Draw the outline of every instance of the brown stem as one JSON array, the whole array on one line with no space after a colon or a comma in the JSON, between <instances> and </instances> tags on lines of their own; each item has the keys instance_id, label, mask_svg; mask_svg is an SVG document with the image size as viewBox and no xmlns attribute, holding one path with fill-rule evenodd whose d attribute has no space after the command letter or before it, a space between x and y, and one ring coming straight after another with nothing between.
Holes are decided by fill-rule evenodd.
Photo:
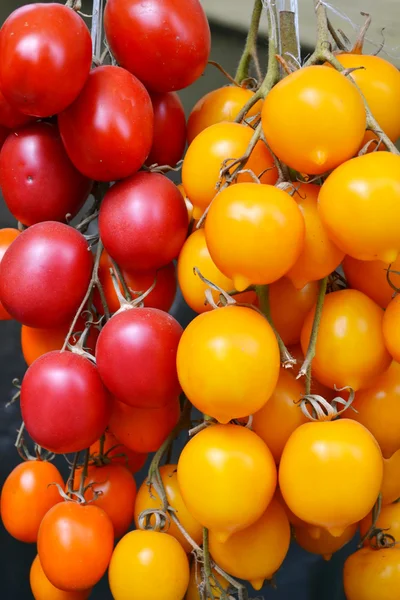
<instances>
[{"instance_id":1,"label":"brown stem","mask_svg":"<svg viewBox=\"0 0 400 600\"><path fill-rule=\"evenodd\" d=\"M235 76L235 80L239 85L249 77L249 71L252 60L254 60L257 65L257 39L260 21L263 7L262 0L255 0L254 3L250 26L247 37L246 42Z\"/></svg>"},{"instance_id":2,"label":"brown stem","mask_svg":"<svg viewBox=\"0 0 400 600\"><path fill-rule=\"evenodd\" d=\"M289 11L279 11L279 18L280 40L280 54L292 70L296 70L301 66L300 57L300 49L296 26L296 16L295 12Z\"/></svg>"},{"instance_id":3,"label":"brown stem","mask_svg":"<svg viewBox=\"0 0 400 600\"><path fill-rule=\"evenodd\" d=\"M361 15L365 17L365 21L363 25L360 30L354 45L350 52L354 54L362 54L363 48L364 43L366 34L370 26L372 21L371 16L367 13L361 12Z\"/></svg>"},{"instance_id":4,"label":"brown stem","mask_svg":"<svg viewBox=\"0 0 400 600\"><path fill-rule=\"evenodd\" d=\"M349 50L339 37L334 27L328 17L327 21L328 29L338 49L344 52L348 51Z\"/></svg>"}]
</instances>

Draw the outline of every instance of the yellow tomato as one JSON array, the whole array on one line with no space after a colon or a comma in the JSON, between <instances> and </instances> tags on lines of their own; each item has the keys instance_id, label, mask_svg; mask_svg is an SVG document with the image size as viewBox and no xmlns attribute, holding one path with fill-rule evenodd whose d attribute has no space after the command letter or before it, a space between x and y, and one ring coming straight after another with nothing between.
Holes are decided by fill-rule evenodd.
<instances>
[{"instance_id":1,"label":"yellow tomato","mask_svg":"<svg viewBox=\"0 0 400 600\"><path fill-rule=\"evenodd\" d=\"M326 528L334 536L340 536L346 527L361 520L372 508L379 494L383 475L383 464L381 452L377 443L368 430L357 422L347 419L340 419L330 422L313 422L302 425L293 432L284 449L279 468L279 486L284 499L288 506L296 515L307 523Z\"/></svg>"},{"instance_id":2,"label":"yellow tomato","mask_svg":"<svg viewBox=\"0 0 400 600\"><path fill-rule=\"evenodd\" d=\"M208 93L199 100L191 111L187 125L187 137L189 145L199 133L211 125L224 121L234 121L242 108L252 97L255 93L251 90L236 86L227 86L213 90ZM246 118L253 117L260 113L262 105L261 99L247 113Z\"/></svg>"},{"instance_id":3,"label":"yellow tomato","mask_svg":"<svg viewBox=\"0 0 400 600\"><path fill-rule=\"evenodd\" d=\"M177 465L165 465L160 468L160 474L166 493L169 505L175 509L177 517L184 528L199 546L202 542L202 526L195 520L186 507L183 501L179 488L177 478ZM162 502L153 486L150 490L146 479L139 488L136 499L134 515L136 526L139 527L139 516L144 510L151 509L162 509ZM168 533L177 539L186 552L191 552L192 547L180 531L175 523L172 520L168 529Z\"/></svg>"},{"instance_id":4,"label":"yellow tomato","mask_svg":"<svg viewBox=\"0 0 400 600\"><path fill-rule=\"evenodd\" d=\"M177 355L177 365L178 377L183 390L188 398L197 409L223 423L252 414L258 410L267 402L275 387L279 376L280 362L279 349L274 332L264 317L250 307L228 306L197 316L184 331L179 343Z\"/></svg>"},{"instance_id":5,"label":"yellow tomato","mask_svg":"<svg viewBox=\"0 0 400 600\"><path fill-rule=\"evenodd\" d=\"M302 173L321 174L336 167L356 154L362 142L366 126L366 114L362 98L353 84L343 75L328 67L322 66L312 66L295 71L283 79L270 91L265 100L262 111L262 125L266 139L273 152L286 164Z\"/></svg>"},{"instance_id":6,"label":"yellow tomato","mask_svg":"<svg viewBox=\"0 0 400 600\"><path fill-rule=\"evenodd\" d=\"M210 532L209 543L211 555L218 565L232 576L250 581L254 589L258 590L262 588L265 579L271 579L274 574L280 567L288 551L290 542L290 524L283 508L277 500L273 499L264 513L257 521L247 528L235 533L224 543L220 541L216 535Z\"/></svg>"},{"instance_id":7,"label":"yellow tomato","mask_svg":"<svg viewBox=\"0 0 400 600\"><path fill-rule=\"evenodd\" d=\"M321 188L319 196L319 215L331 239L342 251L359 260L380 260L387 263L395 262L400 250L400 229L397 225L400 221L400 156L385 152L374 152L353 159L341 165L329 176Z\"/></svg>"},{"instance_id":8,"label":"yellow tomato","mask_svg":"<svg viewBox=\"0 0 400 600\"><path fill-rule=\"evenodd\" d=\"M199 585L202 581L201 565L193 561L191 568L189 586L184 600L203 600L200 595L199 590ZM228 590L229 584L226 579L213 570L213 576L223 588L224 590ZM210 582L214 596L214 600L221 600L222 592L211 578ZM209 599L208 595L206 600L210 600Z\"/></svg>"},{"instance_id":9,"label":"yellow tomato","mask_svg":"<svg viewBox=\"0 0 400 600\"><path fill-rule=\"evenodd\" d=\"M178 482L184 502L191 514L205 527L209 528L220 541L226 541L230 535L247 527L256 521L264 512L271 500L276 488L276 467L271 453L263 441L254 433L245 427L234 425L212 425L195 435L183 449L178 462Z\"/></svg>"},{"instance_id":10,"label":"yellow tomato","mask_svg":"<svg viewBox=\"0 0 400 600\"><path fill-rule=\"evenodd\" d=\"M307 528L305 527L295 527L295 537L297 542L302 548L311 553L322 555L326 561L332 557L332 554L338 551L354 537L357 529L357 523L347 526L340 536L333 536L326 529L321 529L319 537L311 536Z\"/></svg>"},{"instance_id":11,"label":"yellow tomato","mask_svg":"<svg viewBox=\"0 0 400 600\"><path fill-rule=\"evenodd\" d=\"M394 290L389 284L387 280L387 271L390 265L379 260L375 261L364 261L358 260L349 256L345 256L342 264L348 285L352 288L361 291L377 303L381 308L386 308L393 298ZM390 278L393 284L400 288L400 276L392 272ZM390 266L393 271L400 271L400 256Z\"/></svg>"},{"instance_id":12,"label":"yellow tomato","mask_svg":"<svg viewBox=\"0 0 400 600\"><path fill-rule=\"evenodd\" d=\"M305 227L303 217L296 202L290 195L275 187L253 183L243 183L226 188L216 197L210 209L205 225L206 241L212 260L223 273L232 279L237 290L242 291L252 284L269 284L281 278L296 262L304 246Z\"/></svg>"},{"instance_id":13,"label":"yellow tomato","mask_svg":"<svg viewBox=\"0 0 400 600\"><path fill-rule=\"evenodd\" d=\"M344 567L344 588L347 600L397 600L399 597L400 581L400 548L396 547L377 550L369 547L365 547L350 555L346 561Z\"/></svg>"},{"instance_id":14,"label":"yellow tomato","mask_svg":"<svg viewBox=\"0 0 400 600\"><path fill-rule=\"evenodd\" d=\"M398 503L383 505L376 522L376 528L384 530L384 533L393 536L396 543L400 542L400 504ZM368 533L372 524L372 513L369 513L360 523L360 534L362 538ZM364 542L364 546L371 545L371 540L366 539Z\"/></svg>"},{"instance_id":15,"label":"yellow tomato","mask_svg":"<svg viewBox=\"0 0 400 600\"><path fill-rule=\"evenodd\" d=\"M383 464L384 469L383 472L383 480L381 490L383 504L391 504L400 498L400 449L388 459L384 459Z\"/></svg>"},{"instance_id":16,"label":"yellow tomato","mask_svg":"<svg viewBox=\"0 0 400 600\"><path fill-rule=\"evenodd\" d=\"M316 353L312 365L313 371L318 381L331 388L350 386L356 391L369 385L375 377L384 372L390 366L391 358L385 347L382 330L383 311L369 298L357 290L351 290L347 289L331 293L325 297L316 345ZM307 349L310 337L315 310L313 309L305 319L301 335L301 344L304 354Z\"/></svg>"},{"instance_id":17,"label":"yellow tomato","mask_svg":"<svg viewBox=\"0 0 400 600\"><path fill-rule=\"evenodd\" d=\"M42 568L38 555L37 554L31 566L30 575L30 583L32 594L35 600L87 600L91 593L91 589L82 591L64 591L57 588L48 580Z\"/></svg>"},{"instance_id":18,"label":"yellow tomato","mask_svg":"<svg viewBox=\"0 0 400 600\"><path fill-rule=\"evenodd\" d=\"M233 281L224 275L216 266L212 260L206 244L204 229L199 229L190 235L183 246L179 256L177 268L177 274L180 288L184 298L188 305L195 311L200 313L212 310L212 306L205 302L206 298L205 293L206 289L210 289L193 270L196 266L202 275L207 279L225 291L228 292L234 289ZM253 304L256 298L255 292L243 292L245 293L235 295L236 302ZM219 293L216 291L211 291L215 302L219 302Z\"/></svg>"},{"instance_id":19,"label":"yellow tomato","mask_svg":"<svg viewBox=\"0 0 400 600\"><path fill-rule=\"evenodd\" d=\"M123 537L117 545L112 555L109 570L109 582L112 595L114 600L175 600L182 600L189 584L189 564L186 554L177 540L168 534L151 531L134 530L130 532Z\"/></svg>"},{"instance_id":20,"label":"yellow tomato","mask_svg":"<svg viewBox=\"0 0 400 600\"><path fill-rule=\"evenodd\" d=\"M220 171L223 166L223 162L228 159L239 159L244 155L254 133L253 129L249 126L235 123L221 122L207 128L196 137L188 148L182 167L182 182L187 195L194 207L193 216L199 218L217 193L216 186L220 179ZM245 167L253 171L256 176L263 174L261 178L262 183L274 185L278 176L272 156L264 143L260 140L256 145ZM252 176L247 173L243 173L238 177L237 182L253 182Z\"/></svg>"},{"instance_id":21,"label":"yellow tomato","mask_svg":"<svg viewBox=\"0 0 400 600\"><path fill-rule=\"evenodd\" d=\"M383 333L386 346L391 355L396 361L400 362L400 296L396 296L388 305L384 314L383 321Z\"/></svg>"}]
</instances>

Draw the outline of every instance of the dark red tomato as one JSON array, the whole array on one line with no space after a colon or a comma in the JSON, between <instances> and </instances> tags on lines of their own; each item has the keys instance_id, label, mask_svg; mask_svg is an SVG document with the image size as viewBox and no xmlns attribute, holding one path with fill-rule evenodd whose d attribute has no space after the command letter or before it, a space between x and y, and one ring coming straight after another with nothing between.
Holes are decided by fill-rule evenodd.
<instances>
[{"instance_id":1,"label":"dark red tomato","mask_svg":"<svg viewBox=\"0 0 400 600\"><path fill-rule=\"evenodd\" d=\"M168 312L172 305L175 297L177 284L176 279L175 266L172 262L167 265L154 272L143 272L133 273L123 272L124 279L130 290L133 298L137 297L142 293L146 292L153 284L156 280L156 284L153 290L144 300L144 306L155 308ZM99 278L102 285L110 312L114 314L120 307L120 303L117 297L111 276L110 271L113 265L109 255L104 251L102 254L99 267ZM97 289L94 296L94 303L97 310L100 314L103 314L103 309ZM122 293L122 287L120 284L120 289Z\"/></svg>"},{"instance_id":2,"label":"dark red tomato","mask_svg":"<svg viewBox=\"0 0 400 600\"><path fill-rule=\"evenodd\" d=\"M149 166L153 164L174 166L182 158L186 142L186 120L183 106L178 95L174 92L160 94L152 94L151 97L154 113L154 133L152 149L146 163Z\"/></svg>"},{"instance_id":3,"label":"dark red tomato","mask_svg":"<svg viewBox=\"0 0 400 600\"><path fill-rule=\"evenodd\" d=\"M116 184L106 193L100 209L99 226L101 238L108 253L123 269L133 272L155 270L167 264L177 257L187 235L188 221L186 204L179 190L171 181L161 174L140 172L125 180Z\"/></svg>"},{"instance_id":4,"label":"dark red tomato","mask_svg":"<svg viewBox=\"0 0 400 600\"><path fill-rule=\"evenodd\" d=\"M20 234L5 253L0 264L0 300L13 318L28 326L48 329L65 325L72 320L88 288L93 265L93 258L85 238L74 228L58 222L50 221L34 225Z\"/></svg>"},{"instance_id":5,"label":"dark red tomato","mask_svg":"<svg viewBox=\"0 0 400 600\"><path fill-rule=\"evenodd\" d=\"M23 379L21 389L21 412L28 433L37 444L55 453L69 453L85 449L95 442L103 433L108 423L110 412L110 404L107 392L103 385L96 367L93 363L84 357L70 352L53 351L38 358L28 369Z\"/></svg>"},{"instance_id":6,"label":"dark red tomato","mask_svg":"<svg viewBox=\"0 0 400 600\"><path fill-rule=\"evenodd\" d=\"M207 18L199 0L107 0L104 16L104 23L107 39L111 49L118 62L142 81L150 91L167 92L187 87L201 76L206 67L210 51L210 32Z\"/></svg>"},{"instance_id":7,"label":"dark red tomato","mask_svg":"<svg viewBox=\"0 0 400 600\"><path fill-rule=\"evenodd\" d=\"M176 354L182 331L180 324L170 315L157 309L149 308L132 308L117 314L108 321L100 333L96 347L96 362L101 377L105 385L117 399L131 406L153 408L165 405L170 399L178 396L180 392L176 366Z\"/></svg>"},{"instance_id":8,"label":"dark red tomato","mask_svg":"<svg viewBox=\"0 0 400 600\"><path fill-rule=\"evenodd\" d=\"M40 117L46 117L59 113L72 103L81 91L88 76L92 60L92 45L89 30L80 16L73 10L63 5L55 3L36 3L19 8L10 15L3 25L0 32L0 86L4 95L14 108L25 114Z\"/></svg>"},{"instance_id":9,"label":"dark red tomato","mask_svg":"<svg viewBox=\"0 0 400 600\"><path fill-rule=\"evenodd\" d=\"M91 190L93 182L81 174L72 164L62 143L57 126L47 123L37 123L19 130L8 137L0 155L0 186L6 203L10 211L17 220L28 226L43 221L65 221L68 213L72 219L83 205Z\"/></svg>"},{"instance_id":10,"label":"dark red tomato","mask_svg":"<svg viewBox=\"0 0 400 600\"><path fill-rule=\"evenodd\" d=\"M153 138L153 112L150 96L140 81L124 69L114 66L104 66L95 69L91 72L82 92L74 103L58 117L60 132L69 157L77 168L85 175L99 181L115 181L126 177L136 172L144 163L150 151Z\"/></svg>"},{"instance_id":11,"label":"dark red tomato","mask_svg":"<svg viewBox=\"0 0 400 600\"><path fill-rule=\"evenodd\" d=\"M34 118L24 114L19 111L12 105L8 102L0 90L0 126L10 129L15 129L25 125L34 120Z\"/></svg>"},{"instance_id":12,"label":"dark red tomato","mask_svg":"<svg viewBox=\"0 0 400 600\"><path fill-rule=\"evenodd\" d=\"M6 140L10 133L10 130L0 125L0 150L1 150Z\"/></svg>"},{"instance_id":13,"label":"dark red tomato","mask_svg":"<svg viewBox=\"0 0 400 600\"><path fill-rule=\"evenodd\" d=\"M5 253L14 240L17 238L20 233L17 229L13 228L5 228L0 230L0 264ZM0 320L8 320L12 319L11 315L6 311L1 302L0 303Z\"/></svg>"}]
</instances>

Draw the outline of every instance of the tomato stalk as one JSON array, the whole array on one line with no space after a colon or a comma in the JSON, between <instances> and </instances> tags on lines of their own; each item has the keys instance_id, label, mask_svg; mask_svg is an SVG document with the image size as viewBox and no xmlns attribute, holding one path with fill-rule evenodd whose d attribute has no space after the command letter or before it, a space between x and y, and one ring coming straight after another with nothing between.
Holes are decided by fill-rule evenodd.
<instances>
[{"instance_id":1,"label":"tomato stalk","mask_svg":"<svg viewBox=\"0 0 400 600\"><path fill-rule=\"evenodd\" d=\"M301 65L300 60L300 47L298 27L298 5L297 0L291 0L289 3L289 9L286 11L286 0L281 0L281 6L279 9L279 20L280 42L279 50L281 55L291 69L294 70L298 69Z\"/></svg>"},{"instance_id":2,"label":"tomato stalk","mask_svg":"<svg viewBox=\"0 0 400 600\"><path fill-rule=\"evenodd\" d=\"M257 53L257 39L262 11L263 7L262 0L255 0L252 14L250 27L248 33L245 46L236 72L235 79L238 84L240 84L247 79L248 79L250 66L253 60L257 73L257 77L261 79L261 70L259 64Z\"/></svg>"}]
</instances>

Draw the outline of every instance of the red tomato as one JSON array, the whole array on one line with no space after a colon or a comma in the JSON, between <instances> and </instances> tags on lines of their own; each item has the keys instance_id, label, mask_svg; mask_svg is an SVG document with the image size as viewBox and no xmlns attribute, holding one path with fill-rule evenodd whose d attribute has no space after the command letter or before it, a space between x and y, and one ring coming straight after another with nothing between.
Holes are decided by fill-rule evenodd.
<instances>
[{"instance_id":1,"label":"red tomato","mask_svg":"<svg viewBox=\"0 0 400 600\"><path fill-rule=\"evenodd\" d=\"M182 157L186 143L186 121L184 109L181 101L178 95L174 92L160 94L152 94L151 97L154 113L154 135L152 148L146 162L149 166L156 163L160 165L169 165L174 166Z\"/></svg>"},{"instance_id":2,"label":"red tomato","mask_svg":"<svg viewBox=\"0 0 400 600\"><path fill-rule=\"evenodd\" d=\"M45 448L57 453L75 452L88 447L100 437L107 426L109 415L109 399L95 366L87 359L75 353L54 351L40 357L28 369L22 382L21 391L21 411L27 430L34 441Z\"/></svg>"},{"instance_id":3,"label":"red tomato","mask_svg":"<svg viewBox=\"0 0 400 600\"><path fill-rule=\"evenodd\" d=\"M0 126L0 150L1 150L6 140L9 136L10 134L10 130L2 126Z\"/></svg>"},{"instance_id":4,"label":"red tomato","mask_svg":"<svg viewBox=\"0 0 400 600\"><path fill-rule=\"evenodd\" d=\"M52 584L48 579L43 571L38 554L32 564L30 572L30 584L32 593L35 600L87 600L91 593L92 589L77 591L66 591L60 590L54 586Z\"/></svg>"},{"instance_id":5,"label":"red tomato","mask_svg":"<svg viewBox=\"0 0 400 600\"><path fill-rule=\"evenodd\" d=\"M64 483L60 473L55 466L48 462L37 460L30 460L17 465L8 476L3 486L1 496L1 517L5 528L12 536L20 541L31 543L36 542L40 524L47 511L63 499L62 498L56 485L50 484L59 484L63 489Z\"/></svg>"},{"instance_id":6,"label":"red tomato","mask_svg":"<svg viewBox=\"0 0 400 600\"><path fill-rule=\"evenodd\" d=\"M11 228L0 229L0 264L5 253L14 240L17 238L20 233L17 229ZM8 320L12 319L11 315L6 311L2 303L0 301L0 320Z\"/></svg>"},{"instance_id":7,"label":"red tomato","mask_svg":"<svg viewBox=\"0 0 400 600\"><path fill-rule=\"evenodd\" d=\"M185 88L201 76L207 64L210 50L210 32L206 16L199 0L145 0L108 0L104 15L104 23L107 40L114 55L120 64L134 74L151 90L157 92L166 92Z\"/></svg>"},{"instance_id":8,"label":"red tomato","mask_svg":"<svg viewBox=\"0 0 400 600\"><path fill-rule=\"evenodd\" d=\"M29 226L42 221L65 221L68 213L72 219L83 205L91 190L93 182L76 170L66 153L56 126L46 123L36 123L9 136L3 147L0 157L0 186L6 203L10 211L17 220Z\"/></svg>"},{"instance_id":9,"label":"red tomato","mask_svg":"<svg viewBox=\"0 0 400 600\"><path fill-rule=\"evenodd\" d=\"M161 445L178 422L180 412L178 400L174 400L162 407L153 409L147 408L142 409L129 406L114 399L112 406L109 428L115 436L123 445L132 450L139 453L152 452L158 450Z\"/></svg>"},{"instance_id":10,"label":"red tomato","mask_svg":"<svg viewBox=\"0 0 400 600\"><path fill-rule=\"evenodd\" d=\"M71 321L76 312L89 285L93 263L93 259L85 239L79 232L67 225L55 222L43 222L35 225L21 233L3 257L0 267L0 299L11 316L29 327L50 328L62 326Z\"/></svg>"},{"instance_id":11,"label":"red tomato","mask_svg":"<svg viewBox=\"0 0 400 600\"><path fill-rule=\"evenodd\" d=\"M172 305L175 297L177 284L174 264L172 262L167 265L154 272L141 272L131 273L123 272L124 279L130 290L133 298L138 297L140 292L146 292L156 280L155 288L144 300L144 306L155 308L168 312ZM99 272L99 277L102 284L109 309L112 314L120 308L120 302L117 297L112 279L110 273L110 269L113 265L107 252L103 251L100 261ZM94 303L99 313L103 315L103 309L97 289L94 298ZM122 287L120 284L120 289L122 292Z\"/></svg>"},{"instance_id":12,"label":"red tomato","mask_svg":"<svg viewBox=\"0 0 400 600\"><path fill-rule=\"evenodd\" d=\"M107 251L120 267L129 271L151 271L167 264L178 255L187 235L188 223L186 204L178 188L163 175L156 173L146 173L140 172L125 180L114 185L105 196L100 209L99 228L101 238Z\"/></svg>"},{"instance_id":13,"label":"red tomato","mask_svg":"<svg viewBox=\"0 0 400 600\"><path fill-rule=\"evenodd\" d=\"M101 181L112 181L124 178L137 171L145 161L150 151L153 138L153 111L150 98L144 86L132 75L125 70L115 66L103 66L92 70L82 91L74 103L59 115L58 119L61 136L69 157L77 168L88 177Z\"/></svg>"},{"instance_id":14,"label":"red tomato","mask_svg":"<svg viewBox=\"0 0 400 600\"><path fill-rule=\"evenodd\" d=\"M1 28L0 43L0 81L3 94L14 107L25 114L40 117L46 117L59 113L75 100L82 89L89 73L92 60L92 45L88 28L80 16L68 7L55 3L38 3L18 8L10 15Z\"/></svg>"},{"instance_id":15,"label":"red tomato","mask_svg":"<svg viewBox=\"0 0 400 600\"><path fill-rule=\"evenodd\" d=\"M96 347L96 360L99 373L105 385L117 399L127 404L140 408L154 408L162 406L180 393L180 386L178 381L176 365L176 354L183 327L170 315L157 309L147 308L132 308L116 315L106 323L100 334Z\"/></svg>"},{"instance_id":16,"label":"red tomato","mask_svg":"<svg viewBox=\"0 0 400 600\"><path fill-rule=\"evenodd\" d=\"M34 120L33 117L24 114L17 110L13 105L8 102L0 90L0 125L8 129L15 129L24 125L25 125Z\"/></svg>"},{"instance_id":17,"label":"red tomato","mask_svg":"<svg viewBox=\"0 0 400 600\"><path fill-rule=\"evenodd\" d=\"M147 453L139 453L131 450L119 442L110 431L106 431L103 447L103 452L106 457L111 460L111 464L120 464L128 468L133 473L138 472L145 464L147 457ZM100 439L90 446L90 451L91 455L95 460L100 451Z\"/></svg>"}]
</instances>

